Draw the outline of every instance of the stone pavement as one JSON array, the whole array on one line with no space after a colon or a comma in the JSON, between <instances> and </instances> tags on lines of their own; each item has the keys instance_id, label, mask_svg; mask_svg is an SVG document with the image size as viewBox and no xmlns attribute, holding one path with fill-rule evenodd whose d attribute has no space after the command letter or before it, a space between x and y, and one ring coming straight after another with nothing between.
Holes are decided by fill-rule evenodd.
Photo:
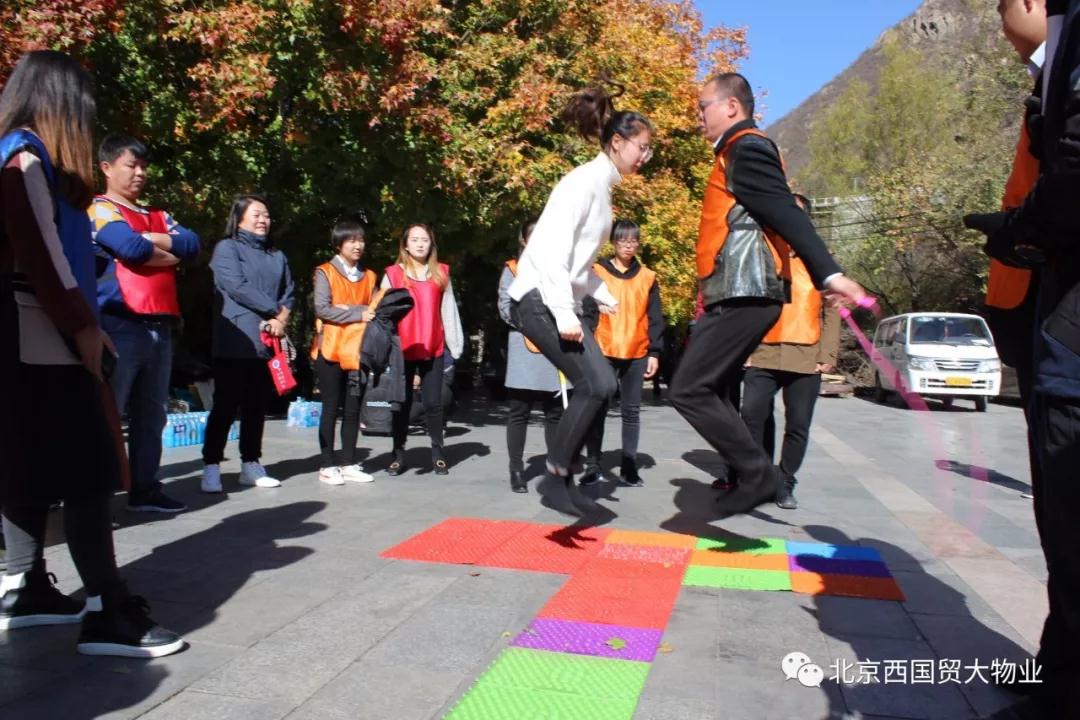
<instances>
[{"instance_id":1,"label":"stone pavement","mask_svg":"<svg viewBox=\"0 0 1080 720\"><path fill-rule=\"evenodd\" d=\"M563 518L539 505L538 496L509 493L501 405L473 401L454 418L448 430L449 478L432 475L424 437L411 438L406 475L387 478L388 438L361 438L366 467L378 471L375 484L328 487L318 483L315 429L287 429L281 421L268 423L263 464L285 484L277 490L237 489L238 458L224 464L227 497L199 494L199 448L168 450L163 465L170 492L193 507L176 517L133 516L118 508L117 556L131 587L149 598L159 621L183 633L191 645L184 653L154 661L85 658L73 652L77 627L38 628L0 634L0 719L9 720L104 718L271 720L401 720L442 717L565 581L563 575L381 559L378 553L452 516L559 523ZM602 503L616 514L607 527L723 538L732 534L878 548L906 595L906 602L690 587L683 587L662 639L669 650L653 662L634 717L643 720L835 718L973 718L1009 703L1010 698L978 679L966 683L972 665L1004 660L1022 663L1034 649L1045 613L1045 572L1031 514L1021 411L993 404L986 414L969 411L970 404L924 414L853 398L820 401L809 456L800 475L800 509L789 513L770 506L751 516L716 521L709 486L717 460L671 408L662 403L643 407L643 489L601 486ZM825 669L848 660L897 665L915 660L961 661L960 683L886 683L805 687L781 673L781 657L800 650ZM65 592L80 588L64 546L53 545L47 554ZM527 446L534 473L541 468L542 429L534 425ZM611 415L606 438L617 443L618 419ZM605 465L617 467L617 452L609 452Z\"/></svg>"}]
</instances>

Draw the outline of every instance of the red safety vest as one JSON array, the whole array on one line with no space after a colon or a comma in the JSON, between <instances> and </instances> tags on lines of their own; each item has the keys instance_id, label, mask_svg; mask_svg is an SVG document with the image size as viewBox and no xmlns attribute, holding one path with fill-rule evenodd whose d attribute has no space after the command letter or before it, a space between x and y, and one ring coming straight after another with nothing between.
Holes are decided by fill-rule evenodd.
<instances>
[{"instance_id":1,"label":"red safety vest","mask_svg":"<svg viewBox=\"0 0 1080 720\"><path fill-rule=\"evenodd\" d=\"M142 315L181 315L178 299L175 267L129 266L116 259L115 266L116 279L125 305L129 311ZM140 212L103 196L97 198L109 202L119 213L135 233L168 233L165 211L147 207L148 212Z\"/></svg>"},{"instance_id":2,"label":"red safety vest","mask_svg":"<svg viewBox=\"0 0 1080 720\"><path fill-rule=\"evenodd\" d=\"M404 269L396 263L386 268L385 272L393 288L406 288L414 300L414 307L398 322L398 334L401 342L404 358L408 360L424 360L440 357L444 354L445 338L441 315L441 308L444 289L430 279L421 281L406 277ZM450 276L449 266L440 263L439 267L448 284Z\"/></svg>"}]
</instances>

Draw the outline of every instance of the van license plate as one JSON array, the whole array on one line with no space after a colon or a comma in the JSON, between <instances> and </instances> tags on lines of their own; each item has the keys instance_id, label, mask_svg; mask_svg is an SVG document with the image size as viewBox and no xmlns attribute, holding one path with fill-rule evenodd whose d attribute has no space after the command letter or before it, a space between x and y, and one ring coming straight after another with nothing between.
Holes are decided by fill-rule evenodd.
<instances>
[{"instance_id":1,"label":"van license plate","mask_svg":"<svg viewBox=\"0 0 1080 720\"><path fill-rule=\"evenodd\" d=\"M952 387L972 387L972 379L968 377L957 377L946 377L945 381L947 386Z\"/></svg>"}]
</instances>

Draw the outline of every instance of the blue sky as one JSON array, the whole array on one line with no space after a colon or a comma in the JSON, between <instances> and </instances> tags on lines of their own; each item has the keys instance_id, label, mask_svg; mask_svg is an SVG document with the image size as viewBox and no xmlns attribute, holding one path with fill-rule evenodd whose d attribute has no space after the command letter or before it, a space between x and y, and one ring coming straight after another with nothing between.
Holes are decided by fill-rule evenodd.
<instances>
[{"instance_id":1,"label":"blue sky","mask_svg":"<svg viewBox=\"0 0 1080 720\"><path fill-rule=\"evenodd\" d=\"M765 127L778 120L847 67L888 28L911 13L922 3L918 0L694 0L704 17L707 26L747 27L750 56L739 66L757 92L767 91L762 110Z\"/></svg>"}]
</instances>

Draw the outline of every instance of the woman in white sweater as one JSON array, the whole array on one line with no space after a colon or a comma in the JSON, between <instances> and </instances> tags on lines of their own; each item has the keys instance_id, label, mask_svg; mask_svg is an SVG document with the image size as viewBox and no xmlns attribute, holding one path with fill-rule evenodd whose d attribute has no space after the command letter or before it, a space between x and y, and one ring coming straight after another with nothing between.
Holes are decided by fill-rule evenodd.
<instances>
[{"instance_id":1,"label":"woman in white sweater","mask_svg":"<svg viewBox=\"0 0 1080 720\"><path fill-rule=\"evenodd\" d=\"M617 313L617 301L592 269L598 252L612 227L611 189L626 175L638 172L651 156L651 124L640 113L614 110L613 97L601 88L591 88L574 95L562 117L584 137L598 140L602 150L594 159L572 170L555 185L518 264L518 274L509 289L513 324L573 383L574 391L556 431L547 459L548 475L538 489L551 507L567 514L580 515L596 508L596 504L578 492L571 475L579 463L579 455L592 420L615 389L614 377L591 332L584 327L578 315L581 299L590 294L604 313Z\"/></svg>"}]
</instances>

